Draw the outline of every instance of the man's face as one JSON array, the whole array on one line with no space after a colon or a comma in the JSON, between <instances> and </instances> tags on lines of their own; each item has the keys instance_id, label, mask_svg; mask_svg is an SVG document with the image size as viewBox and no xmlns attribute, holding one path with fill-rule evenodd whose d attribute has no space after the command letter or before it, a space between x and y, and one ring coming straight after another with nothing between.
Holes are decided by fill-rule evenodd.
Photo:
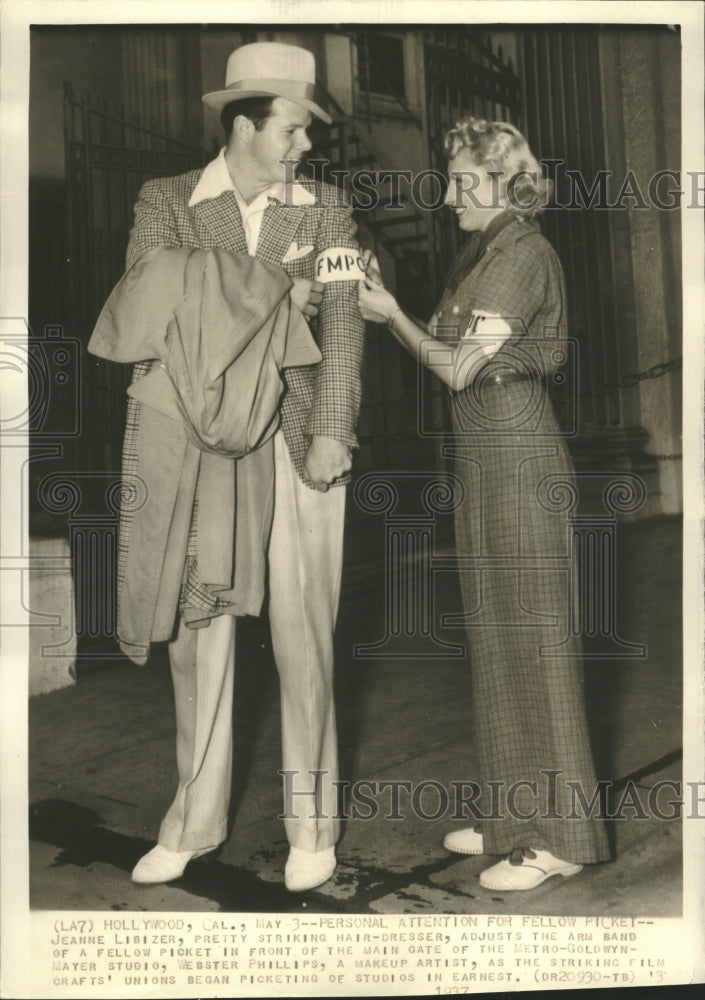
<instances>
[{"instance_id":1,"label":"man's face","mask_svg":"<svg viewBox=\"0 0 705 1000\"><path fill-rule=\"evenodd\" d=\"M254 132L250 146L250 154L260 181L268 183L283 182L288 174L281 160L299 161L304 153L312 148L306 131L311 122L311 114L304 108L287 99L276 97L272 105L272 113L261 130Z\"/></svg>"}]
</instances>

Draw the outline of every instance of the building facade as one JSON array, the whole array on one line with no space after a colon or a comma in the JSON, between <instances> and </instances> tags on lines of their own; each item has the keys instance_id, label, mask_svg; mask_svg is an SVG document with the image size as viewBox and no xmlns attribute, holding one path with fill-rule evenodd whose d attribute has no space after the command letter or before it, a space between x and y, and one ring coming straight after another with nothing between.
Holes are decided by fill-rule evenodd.
<instances>
[{"instance_id":1,"label":"building facade","mask_svg":"<svg viewBox=\"0 0 705 1000\"><path fill-rule=\"evenodd\" d=\"M237 45L256 40L279 40L304 45L316 54L319 81L335 121L330 129L314 127L309 170L324 169L351 194L352 178L366 170L368 198L356 210L363 245L374 247L400 300L416 315L427 318L441 289L444 272L460 244L451 214L440 206L443 133L463 111L516 122L555 179L556 206L545 213L543 227L558 251L566 273L576 366L562 403L577 414L577 433L570 441L578 470L633 473L643 478L648 496L638 516L681 511L681 331L680 212L667 204L680 168L680 39L675 29L553 26L507 28L371 26L244 28L169 25L162 27L39 27L32 30L30 128L30 323L35 337L53 326L85 345L106 295L121 273L133 204L142 181L203 164L222 142L217 115L200 104L201 93L221 88L227 56ZM424 394L436 434L419 437L419 372L385 332L369 327L358 470L443 467L442 430L446 416L445 396L425 375ZM89 470L118 469L126 373L85 354L81 360L83 432L64 453L69 465Z\"/></svg>"}]
</instances>

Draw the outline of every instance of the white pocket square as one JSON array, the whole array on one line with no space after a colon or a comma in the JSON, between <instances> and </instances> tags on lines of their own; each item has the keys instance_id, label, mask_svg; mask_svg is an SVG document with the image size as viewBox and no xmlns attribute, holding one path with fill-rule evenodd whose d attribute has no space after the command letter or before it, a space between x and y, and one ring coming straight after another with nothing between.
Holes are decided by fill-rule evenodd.
<instances>
[{"instance_id":1,"label":"white pocket square","mask_svg":"<svg viewBox=\"0 0 705 1000\"><path fill-rule=\"evenodd\" d=\"M299 248L295 242L290 245L282 259L282 265L304 257L313 252L315 246L311 245L305 245Z\"/></svg>"}]
</instances>

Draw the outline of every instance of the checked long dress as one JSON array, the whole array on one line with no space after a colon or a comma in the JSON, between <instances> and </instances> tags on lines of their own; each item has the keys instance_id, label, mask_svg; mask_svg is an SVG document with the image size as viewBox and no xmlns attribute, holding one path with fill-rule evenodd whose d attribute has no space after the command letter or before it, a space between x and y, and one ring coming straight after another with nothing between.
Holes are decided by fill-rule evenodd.
<instances>
[{"instance_id":1,"label":"checked long dress","mask_svg":"<svg viewBox=\"0 0 705 1000\"><path fill-rule=\"evenodd\" d=\"M471 777L482 789L476 801L486 854L506 854L521 846L544 849L561 858L578 864L608 860L609 852L603 820L583 804L594 799L596 783L584 711L579 638L570 626L577 599L568 517L575 473L547 391L552 379L560 380L567 353L564 279L558 258L536 223L504 213L469 241L455 262L430 328L438 338L451 341L473 334L472 322L477 312L503 316L513 333L467 388L452 395L453 432L450 448L466 494L455 515L456 542L471 680L474 753Z\"/></svg>"}]
</instances>

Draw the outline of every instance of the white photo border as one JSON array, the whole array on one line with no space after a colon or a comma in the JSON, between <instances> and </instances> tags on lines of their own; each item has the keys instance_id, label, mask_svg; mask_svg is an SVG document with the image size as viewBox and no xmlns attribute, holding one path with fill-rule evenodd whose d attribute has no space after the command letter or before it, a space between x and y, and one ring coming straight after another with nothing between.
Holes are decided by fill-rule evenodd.
<instances>
[{"instance_id":1,"label":"white photo border","mask_svg":"<svg viewBox=\"0 0 705 1000\"><path fill-rule=\"evenodd\" d=\"M2 8L0 117L0 317L28 316L28 130L30 25L228 23L276 24L385 23L435 24L458 22L500 25L572 23L611 25L679 23L682 30L682 171L703 171L704 128L703 6L696 2L560 2L514 2L427 0L332 2L317 0L200 1L122 0L116 3L93 0L9 0ZM702 210L682 212L684 351L684 571L684 661L685 687L683 784L703 781L705 715L703 582L704 576L703 543L703 400L705 289L705 257ZM41 918L29 910L27 815L27 629L3 626L0 636L2 657L0 704L0 781L2 808L0 815L0 885L2 994L8 997L32 996L32 924ZM664 932L670 935L680 982L702 982L705 974L705 826L696 819L684 820L684 907L682 920L664 921ZM1 445L0 622L17 622L22 603L20 567L2 555L16 551L16 534L28 530L17 500L23 495L21 470L26 467L27 441L13 437ZM14 378L2 397L3 415L24 412L28 399ZM97 996L89 989L79 994L56 991L55 996ZM162 995L186 996L181 985L176 992ZM200 986L189 995L205 996ZM20 551L28 551L25 537Z\"/></svg>"}]
</instances>

